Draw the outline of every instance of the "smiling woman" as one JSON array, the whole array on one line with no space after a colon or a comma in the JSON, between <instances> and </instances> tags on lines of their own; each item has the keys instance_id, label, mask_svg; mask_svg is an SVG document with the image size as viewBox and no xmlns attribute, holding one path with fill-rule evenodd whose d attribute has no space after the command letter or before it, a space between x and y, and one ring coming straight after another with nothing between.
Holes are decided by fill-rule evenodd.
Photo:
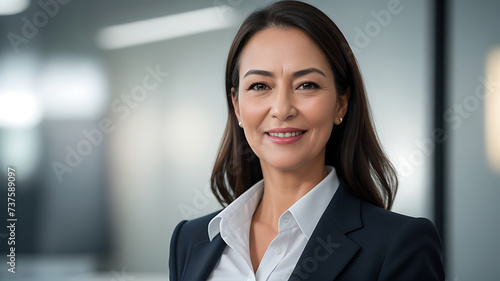
<instances>
[{"instance_id":1,"label":"smiling woman","mask_svg":"<svg viewBox=\"0 0 500 281\"><path fill-rule=\"evenodd\" d=\"M362 79L353 54L340 30L326 15L311 5L296 1L280 1L252 13L242 24L230 48L226 68L226 94L229 113L225 132L211 178L212 190L224 209L201 218L179 223L171 237L170 278L174 280L444 280L441 243L437 231L429 220L409 217L390 212L397 188L397 175L378 142L372 123Z\"/></svg>"}]
</instances>

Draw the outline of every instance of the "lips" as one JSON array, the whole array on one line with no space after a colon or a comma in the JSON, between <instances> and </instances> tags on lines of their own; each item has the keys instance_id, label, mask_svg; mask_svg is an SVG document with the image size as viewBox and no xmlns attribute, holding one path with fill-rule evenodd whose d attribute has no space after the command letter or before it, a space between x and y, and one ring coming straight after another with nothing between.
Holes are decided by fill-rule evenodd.
<instances>
[{"instance_id":1,"label":"lips","mask_svg":"<svg viewBox=\"0 0 500 281\"><path fill-rule=\"evenodd\" d=\"M303 135L303 134L307 131L299 128L294 128L288 127L286 128L276 128L265 132L268 138L273 142L277 144L291 144L299 140Z\"/></svg>"}]
</instances>

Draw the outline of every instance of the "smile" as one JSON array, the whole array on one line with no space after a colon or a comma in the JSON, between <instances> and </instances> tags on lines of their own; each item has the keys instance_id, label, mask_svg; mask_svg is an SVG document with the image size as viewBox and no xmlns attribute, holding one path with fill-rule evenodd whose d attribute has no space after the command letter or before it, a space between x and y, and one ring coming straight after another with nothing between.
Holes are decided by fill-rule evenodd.
<instances>
[{"instance_id":1,"label":"smile","mask_svg":"<svg viewBox=\"0 0 500 281\"><path fill-rule=\"evenodd\" d=\"M269 132L268 135L276 137L283 138L294 137L300 135L305 132L295 132L279 133L275 133Z\"/></svg>"},{"instance_id":2,"label":"smile","mask_svg":"<svg viewBox=\"0 0 500 281\"><path fill-rule=\"evenodd\" d=\"M283 145L287 145L292 144L300 140L304 135L305 131L298 131L296 132L291 132L281 133L283 132L278 133L272 132L266 132L266 134L265 134L270 141L276 144Z\"/></svg>"}]
</instances>

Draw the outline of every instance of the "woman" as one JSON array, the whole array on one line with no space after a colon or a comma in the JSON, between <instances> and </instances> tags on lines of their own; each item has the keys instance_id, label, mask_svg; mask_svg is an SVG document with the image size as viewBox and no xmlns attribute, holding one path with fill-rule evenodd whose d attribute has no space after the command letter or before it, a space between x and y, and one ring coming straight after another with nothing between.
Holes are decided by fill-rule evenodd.
<instances>
[{"instance_id":1,"label":"woman","mask_svg":"<svg viewBox=\"0 0 500 281\"><path fill-rule=\"evenodd\" d=\"M433 224L427 219L409 217L390 212L397 187L395 171L379 145L372 123L361 76L354 57L342 33L326 15L311 5L294 1L283 1L274 3L251 14L242 24L231 46L226 67L226 92L229 111L227 125L211 179L212 190L225 209L200 218L179 223L172 235L170 253L170 280L436 280L445 280L440 238Z\"/></svg>"}]
</instances>

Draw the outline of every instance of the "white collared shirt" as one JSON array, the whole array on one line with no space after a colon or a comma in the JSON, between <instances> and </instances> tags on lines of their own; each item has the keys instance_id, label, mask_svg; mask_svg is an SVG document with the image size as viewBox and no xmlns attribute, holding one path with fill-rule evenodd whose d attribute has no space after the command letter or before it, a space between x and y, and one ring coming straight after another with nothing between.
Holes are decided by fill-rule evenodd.
<instances>
[{"instance_id":1,"label":"white collared shirt","mask_svg":"<svg viewBox=\"0 0 500 281\"><path fill-rule=\"evenodd\" d=\"M208 233L210 241L219 233L227 245L208 279L212 281L226 281L242 280L263 281L288 280L317 224L337 190L340 183L333 166L326 166L328 174L325 178L281 215L279 221L279 233L271 242L263 257L255 274L251 263L249 247L249 234L252 217L263 194L264 180L259 181L241 195L211 220L208 226Z\"/></svg>"}]
</instances>

